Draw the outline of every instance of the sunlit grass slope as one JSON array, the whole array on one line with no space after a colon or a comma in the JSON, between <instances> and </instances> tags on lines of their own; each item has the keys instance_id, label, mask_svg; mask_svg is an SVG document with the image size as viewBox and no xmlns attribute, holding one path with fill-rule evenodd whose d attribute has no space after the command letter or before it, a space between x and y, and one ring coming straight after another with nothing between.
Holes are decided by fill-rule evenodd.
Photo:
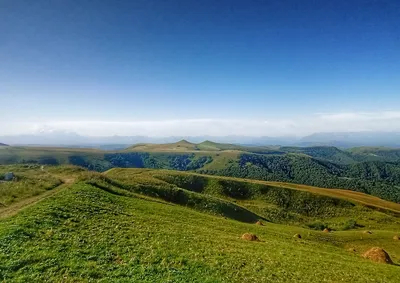
<instances>
[{"instance_id":1,"label":"sunlit grass slope","mask_svg":"<svg viewBox=\"0 0 400 283\"><path fill-rule=\"evenodd\" d=\"M363 201L343 195L334 190L329 195L324 192L320 194L318 188L303 186L299 189L295 184L274 183L234 178L220 177L166 170L132 169L115 169L109 170L104 174L112 180L107 181L114 185L129 191L160 198L172 202L194 208L198 210L208 212L246 222L254 223L257 218L276 223L282 223L318 229L330 228L336 230L361 229L369 228L380 229L395 229L400 226L400 221L398 217L400 210L397 204L385 201L363 194L357 194ZM392 208L397 209L396 212L374 206L378 203L383 202Z\"/></svg>"},{"instance_id":2,"label":"sunlit grass slope","mask_svg":"<svg viewBox=\"0 0 400 283\"><path fill-rule=\"evenodd\" d=\"M74 166L51 166L29 165L12 165L4 166L0 165L0 210L10 205L26 198L32 197L53 189L65 183L68 183L77 175L87 170ZM3 175L8 172L12 172L14 174L14 178L12 182L7 182L1 181Z\"/></svg>"},{"instance_id":3,"label":"sunlit grass slope","mask_svg":"<svg viewBox=\"0 0 400 283\"><path fill-rule=\"evenodd\" d=\"M138 197L127 192L124 196L119 189L103 189L80 182L52 197L22 211L18 215L0 221L0 280L7 282L194 282L383 282L400 282L399 266L374 263L360 257L360 253L371 246L380 245L388 251L396 264L400 261L400 246L392 240L392 232L378 231L371 235L365 235L357 231L336 232L328 234L296 227L267 223L263 227L198 212L192 209L153 199ZM259 242L244 241L239 237L246 232L253 232L260 238ZM302 234L303 239L293 239L295 232ZM356 249L356 253L347 251L348 245Z\"/></svg>"}]
</instances>

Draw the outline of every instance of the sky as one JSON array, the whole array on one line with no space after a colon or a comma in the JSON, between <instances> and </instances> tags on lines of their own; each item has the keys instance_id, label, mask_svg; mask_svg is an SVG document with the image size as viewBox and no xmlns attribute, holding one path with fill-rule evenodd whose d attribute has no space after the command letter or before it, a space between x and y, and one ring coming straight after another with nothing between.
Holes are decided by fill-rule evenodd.
<instances>
[{"instance_id":1,"label":"sky","mask_svg":"<svg viewBox=\"0 0 400 283\"><path fill-rule=\"evenodd\" d=\"M281 1L277 0L220 1L208 0L108 0L35 0L0 0L0 135L64 131L93 136L116 135L140 135L163 136L186 135L242 135L261 136L304 135L316 132L349 131L400 131L400 1L396 0L324 0Z\"/></svg>"}]
</instances>

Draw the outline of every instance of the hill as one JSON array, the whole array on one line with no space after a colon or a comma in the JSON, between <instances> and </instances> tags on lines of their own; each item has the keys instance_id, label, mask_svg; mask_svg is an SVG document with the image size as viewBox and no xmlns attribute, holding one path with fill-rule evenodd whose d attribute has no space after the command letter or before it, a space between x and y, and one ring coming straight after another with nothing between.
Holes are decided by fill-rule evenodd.
<instances>
[{"instance_id":1,"label":"hill","mask_svg":"<svg viewBox=\"0 0 400 283\"><path fill-rule=\"evenodd\" d=\"M203 142L195 144L196 143L191 143L185 140L180 141L175 143L159 144L137 144L127 148L128 151L155 152L206 152L229 151L254 152L255 153L268 153L283 154L286 152L279 151L277 147L257 146L245 146L232 144L220 143L212 142L207 140Z\"/></svg>"},{"instance_id":2,"label":"hill","mask_svg":"<svg viewBox=\"0 0 400 283\"><path fill-rule=\"evenodd\" d=\"M251 206L254 206L254 201L260 201L280 206L288 212L292 209L297 212L303 213L309 216L316 212L322 215L331 215L325 211L332 209L331 205L341 207L353 207L353 203L364 205L380 210L388 210L400 215L400 204L387 201L366 194L341 190L327 189L288 183L258 181L246 179L205 175L200 174L167 170L135 169L128 169L117 168L106 171L105 175L112 178L111 184L123 188L138 190L137 192L142 192L140 186L149 184L153 185L157 184L158 187L170 187L171 185L198 193L210 195L225 199L229 201L235 200L236 203L242 203L242 207L247 207L247 201L251 200ZM159 190L155 195L162 197L163 193ZM171 197L171 194L167 194L166 197ZM332 198L336 199L331 204ZM343 200L343 202L337 201L337 199ZM297 205L295 200L300 201ZM120 181L119 184L113 181ZM309 203L305 207L304 203Z\"/></svg>"},{"instance_id":3,"label":"hill","mask_svg":"<svg viewBox=\"0 0 400 283\"><path fill-rule=\"evenodd\" d=\"M328 188L342 188L366 193L397 202L400 202L400 164L396 163L376 162L363 162L350 165L342 165L305 156L289 154L287 155L260 155L243 153L239 155L237 161L228 162L224 168L218 169L209 168L199 169L198 172L202 173L270 181L277 181L288 182Z\"/></svg>"},{"instance_id":4,"label":"hill","mask_svg":"<svg viewBox=\"0 0 400 283\"><path fill-rule=\"evenodd\" d=\"M357 148L353 148L346 150L350 153L351 153L355 160L360 161L386 161L395 162L400 160L400 149L398 148L376 147L355 147Z\"/></svg>"},{"instance_id":5,"label":"hill","mask_svg":"<svg viewBox=\"0 0 400 283\"><path fill-rule=\"evenodd\" d=\"M126 150L138 151L151 152L153 151L158 152L168 151L169 152L185 152L189 151L190 152L199 150L199 149L196 144L192 143L189 142L185 140L181 140L181 141L175 143L161 144L137 144L130 147Z\"/></svg>"},{"instance_id":6,"label":"hill","mask_svg":"<svg viewBox=\"0 0 400 283\"><path fill-rule=\"evenodd\" d=\"M337 188L366 193L388 200L400 202L400 162L396 157L398 152L393 149L381 149L374 151L379 158L371 160L369 151L358 149L344 151L334 147L250 147L228 144L221 144L208 141L196 144L183 140L177 143L165 144L139 144L124 150L114 151L108 151L92 149L28 147L4 147L0 152L0 164L49 164L53 165L70 164L101 172L115 167L132 168L170 169L185 171L195 171L199 173L255 179L259 180L288 182L328 188Z\"/></svg>"},{"instance_id":7,"label":"hill","mask_svg":"<svg viewBox=\"0 0 400 283\"><path fill-rule=\"evenodd\" d=\"M24 173L27 179L43 172L61 180L70 179L50 195L51 189L34 196L36 200L27 206L20 205L16 214L0 219L0 240L1 280L9 282L51 281L55 282L100 281L105 279L112 282L163 282L167 279L172 282L288 282L320 282L322 278L330 278L334 281L355 282L396 282L400 280L398 266L375 263L360 256L371 247L380 246L387 251L395 264L400 263L400 246L392 239L399 226L399 218L394 214L373 209L357 203L294 189L276 187L251 181L163 170L133 169L113 169L103 174L83 171L75 167L38 167L14 166L16 177ZM253 242L242 240L240 236L248 232L256 234L260 241ZM14 207L33 198L25 196L6 207ZM320 231L326 224L334 230L330 234ZM263 226L253 224L263 218ZM367 228L372 230L372 234L362 233ZM292 236L296 234L301 234L301 240ZM4 210L0 207L0 217Z\"/></svg>"},{"instance_id":8,"label":"hill","mask_svg":"<svg viewBox=\"0 0 400 283\"><path fill-rule=\"evenodd\" d=\"M0 143L0 147L6 146L10 146L9 145L2 143Z\"/></svg>"},{"instance_id":9,"label":"hill","mask_svg":"<svg viewBox=\"0 0 400 283\"><path fill-rule=\"evenodd\" d=\"M279 149L288 153L301 153L311 157L317 158L340 164L350 164L355 163L355 159L353 157L350 152L343 151L335 147L329 146L315 146L311 147L282 147Z\"/></svg>"}]
</instances>

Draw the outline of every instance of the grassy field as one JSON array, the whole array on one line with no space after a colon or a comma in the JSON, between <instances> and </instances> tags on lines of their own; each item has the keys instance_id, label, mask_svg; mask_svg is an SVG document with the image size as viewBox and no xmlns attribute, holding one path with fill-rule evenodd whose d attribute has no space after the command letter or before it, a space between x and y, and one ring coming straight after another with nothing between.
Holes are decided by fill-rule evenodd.
<instances>
[{"instance_id":1,"label":"grassy field","mask_svg":"<svg viewBox=\"0 0 400 283\"><path fill-rule=\"evenodd\" d=\"M28 165L24 166L0 166L0 176L4 175L7 172L13 172L18 171L18 175L16 173L13 182L8 182L0 181L0 209L14 202L17 202L21 199L40 194L41 193L54 188L62 184L62 181L58 178L41 169L41 167L37 165Z\"/></svg>"},{"instance_id":2,"label":"grassy field","mask_svg":"<svg viewBox=\"0 0 400 283\"><path fill-rule=\"evenodd\" d=\"M71 166L48 166L34 165L16 165L0 166L0 179L6 172L14 172L14 180L11 182L0 181L0 209L13 203L18 202L23 199L34 196L39 195L44 192L51 190L65 183L70 183L76 175L86 171L82 168Z\"/></svg>"},{"instance_id":3,"label":"grassy field","mask_svg":"<svg viewBox=\"0 0 400 283\"><path fill-rule=\"evenodd\" d=\"M329 235L300 228L267 223L263 226L249 224L200 213L190 209L153 200L130 196L120 196L80 182L53 197L23 211L18 215L0 222L0 278L7 282L88 282L92 281L107 282L302 282L396 282L400 279L399 266L373 263L358 256L369 247L379 245L387 249L395 262L400 262L400 246L391 239L393 233L381 231L367 237L359 232L336 232ZM239 239L244 232L253 232L260 238L260 242L249 242ZM302 234L303 239L293 239L295 232ZM356 252L347 251L350 245Z\"/></svg>"},{"instance_id":4,"label":"grassy field","mask_svg":"<svg viewBox=\"0 0 400 283\"><path fill-rule=\"evenodd\" d=\"M72 183L73 183L77 176L78 176L87 171L85 169L73 166L51 166L29 165L10 165L6 166L0 166L0 179L7 172L14 172L14 179L10 182L0 181L0 218L4 218L18 213L19 210L27 206L33 205L45 197L50 196Z\"/></svg>"},{"instance_id":5,"label":"grassy field","mask_svg":"<svg viewBox=\"0 0 400 283\"><path fill-rule=\"evenodd\" d=\"M116 186L133 192L162 198L166 200L191 207L195 209L229 217L246 222L254 222L257 218L276 223L295 225L320 229L328 228L336 230L342 230L367 227L369 229L395 228L400 227L400 205L364 194L358 193L354 196L343 190L333 190L304 186L299 187L295 184L272 182L266 182L225 177L213 176L167 170L119 169L115 168L105 172L106 176L110 177ZM236 207L232 209L242 211L239 215L248 218L239 218L235 215L227 213L224 203L212 206L208 205L206 210L203 205L210 202L210 197L214 200L223 200ZM243 214L243 208L250 213ZM151 183L151 188L147 187Z\"/></svg>"},{"instance_id":6,"label":"grassy field","mask_svg":"<svg viewBox=\"0 0 400 283\"><path fill-rule=\"evenodd\" d=\"M400 242L392 239L399 231L399 217L392 213L369 208L359 203L296 189L278 187L251 181L164 170L134 169L113 169L103 174L86 171L77 167L49 166L44 168L45 174L40 167L13 166L1 169L13 170L17 176L25 175L46 174L61 181L62 185L52 189L41 191L34 197L22 194L6 207L17 207L15 213L0 217L0 280L7 282L286 282L398 282L400 278ZM388 252L395 264L391 265L375 263L361 256L365 251L376 246L383 248ZM358 225L323 233L317 223L327 223L337 228L354 217ZM254 233L260 240L255 242L245 241L240 238L243 233ZM294 234L301 234L302 239L294 238ZM264 226L254 224L261 219ZM269 215L281 215L267 220ZM24 206L33 197L35 201ZM315 226L308 226L312 220ZM368 229L372 234L363 233Z\"/></svg>"}]
</instances>

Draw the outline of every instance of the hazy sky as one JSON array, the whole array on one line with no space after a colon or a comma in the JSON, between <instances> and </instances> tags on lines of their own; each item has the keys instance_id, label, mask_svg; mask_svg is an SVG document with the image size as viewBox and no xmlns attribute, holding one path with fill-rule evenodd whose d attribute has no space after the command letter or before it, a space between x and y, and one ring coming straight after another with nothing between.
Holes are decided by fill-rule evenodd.
<instances>
[{"instance_id":1,"label":"hazy sky","mask_svg":"<svg viewBox=\"0 0 400 283\"><path fill-rule=\"evenodd\" d=\"M135 135L139 134L158 135L271 135L292 134L299 135L320 131L400 130L400 1L354 0L350 1L332 0L271 1L159 0L112 1L92 0L61 0L45 1L0 0L0 135L57 130L64 130L93 135Z\"/></svg>"}]
</instances>

